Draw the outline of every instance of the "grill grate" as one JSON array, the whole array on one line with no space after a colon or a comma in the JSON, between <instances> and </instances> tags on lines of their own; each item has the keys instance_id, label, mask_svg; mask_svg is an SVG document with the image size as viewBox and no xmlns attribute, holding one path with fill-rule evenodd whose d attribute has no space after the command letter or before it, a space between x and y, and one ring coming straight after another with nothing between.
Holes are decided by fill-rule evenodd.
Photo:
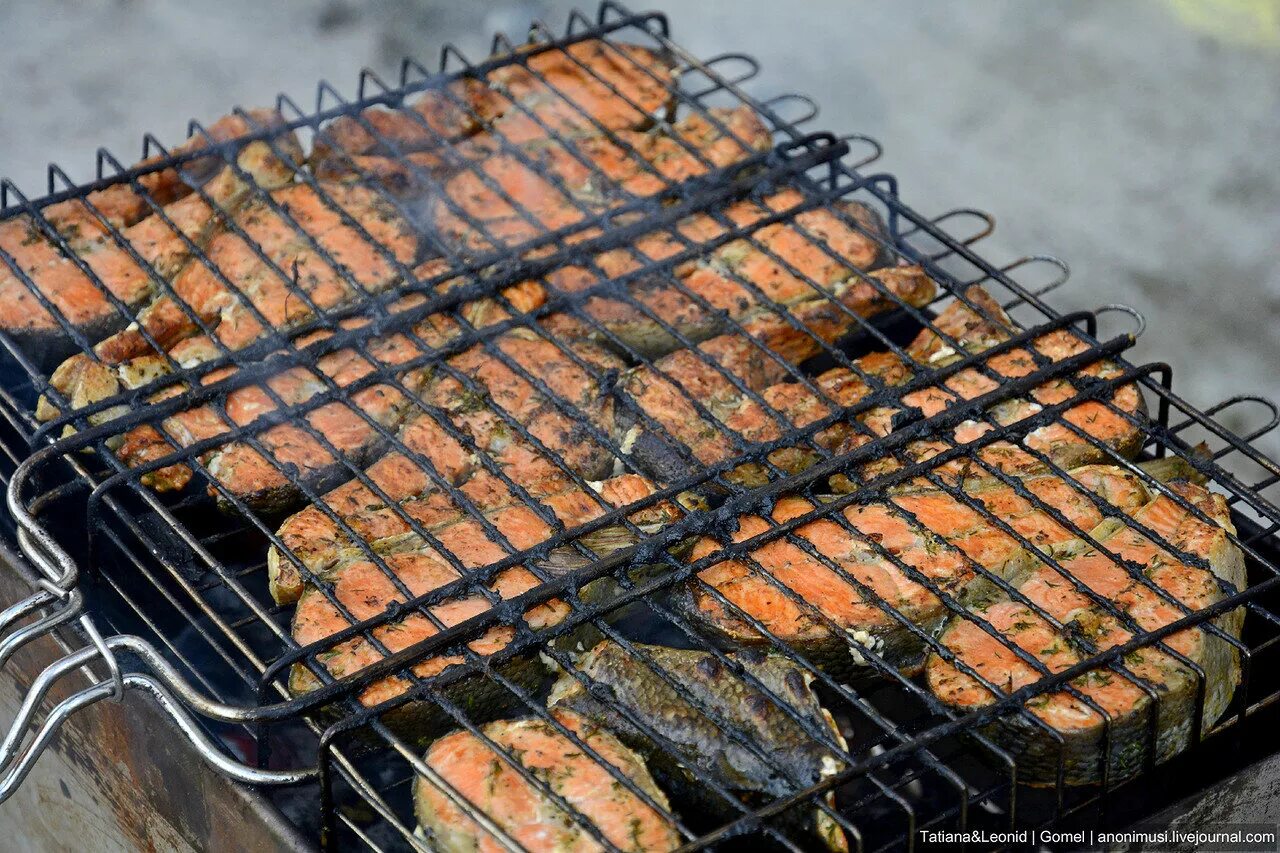
<instances>
[{"instance_id":1,"label":"grill grate","mask_svg":"<svg viewBox=\"0 0 1280 853\"><path fill-rule=\"evenodd\" d=\"M1012 276L1040 258L998 269L970 250L992 224L973 210L926 219L900 201L894 178L863 171L879 153L873 142L800 130L816 110L794 95L762 102L741 90L755 66L737 55L702 63L669 41L665 19L603 4L596 22L575 14L564 36L536 28L529 46L473 64L446 49L439 74L407 62L395 88L367 73L351 103L323 83L312 113L281 96L275 118L239 112L249 134L178 153L147 141L162 159L130 169L102 154L99 181L31 202L5 183L3 223L25 216L100 292L128 333L159 354L134 386L75 396L21 336L6 334L5 418L36 450L14 479L11 502L57 536L52 548L25 535L25 549L91 569L84 581L106 619L154 643L117 642L188 700L225 752L265 770L319 766L319 783L279 797L330 846L423 847L437 842L411 815L414 785L435 790L509 849L517 840L422 758L425 744L452 728L467 732L566 816L566 825L608 847L620 841L493 739L492 718L533 718L589 758L604 781L662 817L686 848L711 846L749 835L792 850L840 837L859 849L911 846L919 828L1065 825L1129 780L1119 757L1095 762L1096 785L1071 787L1062 739L1028 704L1060 691L1103 720L1102 757L1126 731L1077 678L1098 672L1165 702L1127 655L1154 647L1193 673L1191 740L1244 730L1278 695L1266 663L1274 639L1278 468L1248 444L1276 421L1237 437L1215 418L1244 397L1202 414L1173 393L1169 368L1122 361L1138 332L1101 336L1116 307L1060 315ZM1140 571L1132 579L1174 615L1153 628L1081 582L1075 590L1131 636L1101 650L1084 638L1076 664L1051 670L988 624L969 597L857 527L847 514L925 484L1071 581L1068 563L973 495L972 477L996 483L1113 561L1112 548L991 459L1007 445L1181 562L1200 559L1092 493L1035 435L1048 428L1202 523L1213 519L1135 460L1182 458L1230 506L1249 573L1245 589L1224 585L1207 606L1191 608ZM669 690L778 785L748 797L703 767L689 769L711 809L665 800L603 755L610 750L549 712L541 659L607 702L615 701L576 652L604 639ZM216 249L183 234L183 249L226 298L211 312L142 258L92 194L127 185L175 234L180 229L146 183L175 167L234 175L249 195L220 225L284 297L273 302L219 265ZM912 647L951 663L999 697L970 709L951 707L899 661L774 575L759 554L782 545L902 629ZM821 523L939 602L940 615L976 624L1038 675L1016 690L993 684L879 589L806 537ZM179 311L186 342L209 340L200 358L178 358L162 327L111 291L49 213L77 201ZM650 644L697 651L756 695L753 704L826 757L816 778L692 688L689 673L660 664ZM294 135L325 141L341 121L373 141L377 155L336 154L371 206L407 227L413 251L374 236L343 185L319 177L291 146ZM705 578L730 559L746 566L778 601L837 639L841 668L787 639ZM698 593L739 620L814 691L835 729L765 682L680 596ZM305 506L386 592L364 605L287 537L280 510ZM593 44L639 81L663 81L623 46L641 44L676 64L674 95L654 111L568 51ZM1228 707L1203 720L1213 675L1177 646L1191 626L1240 658L1241 678ZM123 375L12 252L0 252L6 267L100 375ZM290 629L295 607L268 596L270 573L293 573L340 627L309 641ZM987 724L1015 720L1059 744L1047 785L1029 789L1037 771ZM525 73L540 102L491 86L507 104L498 119L476 112L452 84ZM400 538L374 549L362 531L371 519L328 505L329 487L353 480ZM1064 623L944 535L937 550L1064 633ZM538 66L538 56L568 61L569 84L653 125L638 131L609 125ZM449 136L407 105L424 91L469 114L470 136ZM624 702L619 717L677 763L684 746ZM964 377L982 381L981 392L927 413L910 401ZM538 533L524 545L471 483L497 489ZM399 453L423 482L412 500L368 463ZM285 191L263 189L242 163L253 151L294 173ZM1087 410L1137 435L1135 446L1116 446L1067 416ZM1000 338L965 344L944 321L962 306ZM451 580L411 586L405 549L432 557ZM600 477L651 477L642 498L609 503ZM678 131L692 117L731 150L720 162ZM372 108L386 106L433 146L410 151ZM725 428L726 407L757 412L772 428L747 437ZM765 122L766 150L730 130L731 107ZM355 673L331 672L336 650L358 642L371 656ZM505 446L536 459L560 490L521 475ZM778 388L815 401L818 414L793 423ZM1156 716L1132 746L1148 772L1156 752ZM867 388L851 401L822 382L832 369ZM868 357L895 358L909 375L890 381L868 368ZM229 477L233 459L256 463L266 487ZM281 250L245 211L276 221L291 241ZM913 264L939 285L937 299L907 287ZM340 231L369 255L364 270L330 238ZM429 496L441 499L458 525L428 524ZM203 434L160 429L196 414L211 418ZM648 143L664 143L687 172L641 154ZM831 243L871 246L873 262L856 265ZM452 443L471 461L443 471L441 446ZM404 404L390 417L363 403L376 393ZM696 282L700 270L737 295L733 303ZM570 523L555 512L565 494L584 501ZM642 402L653 389L666 393L674 418ZM930 522L893 503L889 515L926 530ZM687 543L703 536L718 541L716 552L694 557ZM941 361L921 360L918 334L942 348ZM352 378L321 367L339 356L358 366ZM736 250L759 262L754 275L725 260ZM390 639L411 618L422 636L406 643ZM901 410L880 433L869 424L887 407ZM1247 609L1243 635L1228 628L1227 613ZM1001 372L1018 353L1032 357L1018 376ZM159 495L150 486L191 477L184 489ZM148 453L125 459L121 448L144 438ZM516 289L530 282L541 298L524 306ZM85 515L87 538L57 520ZM1146 412L1116 402L1136 387ZM440 610L466 596L476 606L457 615ZM483 201L469 209L457 187L472 186ZM760 531L731 542L745 515ZM447 237L449 222L465 222L467 241ZM447 656L453 665L425 674L416 668ZM651 332L640 338L601 306ZM256 418L233 413L252 392ZM1025 403L1055 381L1062 395ZM316 214L279 197L315 199ZM1067 342L1066 354L1040 351L1051 340ZM407 185L374 175L392 167ZM638 516L664 514L657 531ZM279 380L303 376L305 393ZM207 182L194 195L214 206ZM333 232L307 226L322 214ZM621 156L612 174L598 159Z\"/></svg>"}]
</instances>

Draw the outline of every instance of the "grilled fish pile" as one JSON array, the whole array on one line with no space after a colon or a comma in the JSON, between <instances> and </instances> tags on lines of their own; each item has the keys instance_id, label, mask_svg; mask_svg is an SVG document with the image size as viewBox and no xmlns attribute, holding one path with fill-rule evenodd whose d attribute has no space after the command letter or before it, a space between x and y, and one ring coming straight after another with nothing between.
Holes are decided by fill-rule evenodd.
<instances>
[{"instance_id":1,"label":"grilled fish pile","mask_svg":"<svg viewBox=\"0 0 1280 853\"><path fill-rule=\"evenodd\" d=\"M938 289L922 268L897 261L879 214L853 200L812 205L799 187L780 183L637 234L623 247L584 252L562 265L380 334L115 436L109 448L158 492L204 484L223 509L274 517L279 529L266 557L271 598L292 610L293 640L320 652L289 675L295 694L346 676L671 526L725 497L850 453L807 489L671 546L666 571L692 566L662 603L710 651L669 648L560 629L578 605L614 594L604 581L542 600L457 647L360 688L360 704L394 706L387 721L430 742L414 797L421 827L442 850L500 850L495 834L534 850L663 849L680 845L693 815L727 818L819 783L855 760L812 680L819 671L843 683L895 674L919 678L940 707L972 710L1219 601L1246 583L1227 505L1183 466L1130 464L1145 443L1143 397L1115 363L1097 359L876 455L877 442L1090 349L1073 327L1025 338L988 292L972 286L904 347L881 347L816 374L803 367L892 309L922 318ZM0 224L0 248L8 254L0 326L54 371L38 415L46 421L249 348L313 344L476 285L459 263L536 240L590 220L658 197L670 185L748 161L773 147L770 127L747 106L679 115L671 58L644 48L582 40L428 92L399 109L374 108L321 127L308 156L270 111L233 116L182 148L183 164L93 194L46 209L52 232L20 217ZM999 716L988 734L1017 754L1023 782L1089 784L1173 755L1224 712L1239 678L1240 609L1084 674ZM416 681L501 651L519 637L543 630L558 658L519 653L487 675L441 688L445 704L404 696ZM794 843L842 851L848 844L829 794L776 828ZM509 689L545 690L546 706L532 709ZM89 422L106 424L129 410L97 405ZM253 133L231 156L200 152ZM678 490L689 475L716 470L699 490ZM972 442L972 452L931 464L933 457ZM225 365L200 376L208 384L236 374ZM456 721L455 707L477 724L445 735Z\"/></svg>"}]
</instances>

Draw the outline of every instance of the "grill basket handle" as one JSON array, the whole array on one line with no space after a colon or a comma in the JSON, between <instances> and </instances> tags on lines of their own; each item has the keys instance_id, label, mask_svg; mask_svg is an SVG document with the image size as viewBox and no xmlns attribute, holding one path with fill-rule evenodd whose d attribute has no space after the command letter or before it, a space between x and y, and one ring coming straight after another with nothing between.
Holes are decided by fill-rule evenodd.
<instances>
[{"instance_id":1,"label":"grill basket handle","mask_svg":"<svg viewBox=\"0 0 1280 853\"><path fill-rule=\"evenodd\" d=\"M19 466L10 482L6 502L18 526L18 542L23 553L39 571L32 594L0 611L0 673L19 649L75 619L88 643L63 655L46 666L32 682L7 728L0 722L0 804L15 792L66 720L78 711L105 699L122 700L127 690L138 690L150 696L173 721L205 761L235 781L258 785L289 785L316 777L317 768L270 770L253 767L228 757L188 709L218 720L233 721L249 718L245 710L210 700L191 687L155 648L137 636L115 635L103 638L90 615L84 612L77 564L29 512L21 498L22 486L46 452L37 452ZM77 669L84 673L90 684L53 705L37 727L37 716L50 692L63 677ZM126 651L136 655L152 672L123 672L116 653ZM88 666L98 660L106 665L107 677L99 678Z\"/></svg>"}]
</instances>

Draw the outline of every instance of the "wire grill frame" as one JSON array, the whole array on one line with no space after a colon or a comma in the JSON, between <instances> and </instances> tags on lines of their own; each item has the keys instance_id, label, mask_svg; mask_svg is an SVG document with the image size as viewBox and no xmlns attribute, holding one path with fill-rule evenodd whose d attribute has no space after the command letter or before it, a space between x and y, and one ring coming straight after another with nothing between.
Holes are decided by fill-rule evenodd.
<instances>
[{"instance_id":1,"label":"wire grill frame","mask_svg":"<svg viewBox=\"0 0 1280 853\"><path fill-rule=\"evenodd\" d=\"M829 157L826 162L830 169L833 180L840 174L849 182L836 189L835 194L862 192L873 195L888 210L891 232L901 239L896 249L910 254L910 243L905 241L914 233L922 233L941 241L946 249L939 257L920 256L913 259L923 263L936 278L949 285L951 291L958 294L961 290L955 279L944 275L938 267L938 262L945 258L952 259L961 258L977 266L984 280L1000 284L1014 297L1013 301L1038 310L1045 317L1066 326L1083 318L1077 317L1061 320L1035 296L1008 279L1004 272L978 260L967 248L970 238L955 240L941 230L939 225L923 219L897 201L896 183L890 178L879 176L868 178L859 174L856 167L850 168ZM1167 447L1186 454L1189 448L1179 445L1174 439L1181 429L1166 426L1170 410L1181 410L1186 416L1185 425L1193 424L1203 427L1210 425L1197 413L1189 407L1167 389L1168 371L1163 371L1164 386L1150 379L1149 374L1161 374L1161 368L1157 368L1125 373L1123 380L1139 379L1145 389L1159 400L1159 413L1150 427L1150 436L1153 442L1153 448L1163 452ZM926 750L929 744L951 733L963 730L973 737L982 737L972 731L972 726L981 713L966 720L954 718L922 733L918 732L909 738L904 738L895 751L891 750L873 760L851 766L844 774L852 774L855 770L868 773L868 778L876 779L873 773L875 767L886 765L896 756ZM109 514L123 521L135 514L125 507L126 501L118 499L111 494L112 489L128 484L133 485L130 478L138 476L121 471L98 483L94 488L90 501L93 519L105 520ZM1219 469L1214 465L1215 481L1233 493L1233 498L1240 503L1247 503L1268 518L1273 526L1278 522L1275 506L1261 497L1260 490L1228 477L1222 472L1219 482ZM91 429L81 431L80 435L68 442L62 442L56 445L56 451L48 454L49 459L64 457L72 450L93 445L121 426L119 422L100 429L96 432ZM893 441L877 445L876 449L893 449L915 435L936 434L943 424L959 418L963 413L957 410L940 420L924 424L916 428L915 432L901 431L893 433ZM1117 355L1128 343L1124 337L1112 340L1108 345L1098 345L1087 351L1084 357L1061 368L1064 371L1101 357ZM268 665L253 652L252 644L240 639L236 644L254 666L266 671L261 678L260 689L262 696L277 685L272 685L270 675L279 668ZM162 503L149 494L143 493L142 499L147 507L175 530L185 531L186 527L174 513L174 509ZM378 722L361 719L360 724L371 725L379 736L390 743L391 747L407 760L414 756L413 750ZM724 828L720 832L728 832L757 822L773 813L781 810L786 803L773 803L740 818L739 822ZM1243 455L1252 455L1255 461L1265 462L1245 446L1245 442L1223 434L1220 429L1211 428L1211 432L1216 432L1218 438L1226 443L1226 447L1216 452L1223 453L1234 451ZM169 463L182 460L190 461L202 448L195 446L175 450L172 455L153 463L154 467L162 467L162 463ZM1011 386L1000 392L1000 397L1006 399L1032 387L1048 377L1050 373L1036 373L1035 382L1029 381L1022 386ZM803 479L813 482L825 469L821 465L809 471L805 478L777 482L778 490L796 488ZM901 349L873 325L865 325L863 331L882 345L901 353ZM119 534L108 525L93 525L91 529L102 530L107 538L111 540L111 546L124 551L129 550ZM202 551L201 557L206 561L219 562L193 534L181 533L189 538L187 544ZM1256 563L1274 571L1274 566L1262 552L1242 540L1241 544L1249 549ZM860 838L856 826L837 811L831 814L854 838ZM1056 412L1051 411L1040 418L1019 424L1019 431L1033 429L1034 425L1047 422ZM472 665L480 668L490 680L500 681L501 677L482 661L472 660ZM1238 597L1241 601L1254 599L1270 585L1265 582ZM143 528L135 523L129 530L141 542L147 541L152 536ZM292 407L281 405L281 419L307 411L306 407ZM269 362L262 371L261 376L271 374L286 366L286 361ZM193 385L199 382L200 374L174 373L176 379ZM799 802L818 794L820 790L799 791L792 799ZM324 733L323 743L328 746L344 727L340 727ZM848 359L839 349L828 347L828 355L837 360L844 358L845 366L849 366ZM963 816L965 807L971 798L965 790L958 798L959 813ZM846 690L843 695L845 700L851 704L866 703L856 694ZM1172 632L1172 628L1144 638L1145 642L1157 642ZM723 486L729 487L718 475L722 472L704 473L700 475ZM328 808L324 814L330 822L348 820ZM356 111L350 104L334 110L334 116L351 114ZM956 455L971 455L975 448L971 446L954 447ZM828 466L848 465L851 459L827 459ZM367 332L340 339L334 347L345 341L358 342ZM180 402L171 404L172 408L200 399L200 394L187 398L183 398ZM247 372L239 380L247 385L260 375ZM253 433L259 433L274 422L269 420L263 423L255 423ZM476 336L465 343L485 345L490 339ZM271 614L264 612L255 615L265 624L270 624L272 620ZM694 839L700 842L713 842L718 837L714 833ZM234 643L239 637L238 629L223 630ZM792 370L793 382L807 382L805 375ZM208 590L192 593L190 586L187 591L198 604L202 601L202 593ZM302 705L296 704L288 711L281 710L280 717L289 716L292 712L301 709ZM800 184L807 182L802 169L792 177ZM1065 684L1070 675L1061 675L1051 681L1055 684ZM773 830L775 840L785 845L792 843ZM444 637L436 642L442 645L454 636L443 632L437 637ZM935 760L931 766L947 772L945 763ZM885 783L876 781L879 788L892 793L893 788ZM402 824L398 829L407 839L412 840L407 828ZM928 324L927 315L916 313L915 320ZM455 633L460 637L475 630L473 626ZM525 555L517 552L509 560L513 564ZM956 776L954 780L958 790L963 789L965 784ZM1230 599L1222 604L1224 608L1236 605L1236 599ZM323 397L314 399L317 406L332 398ZM1012 697L1004 703L1008 707L1018 701L1018 697ZM535 711L539 707L535 701L524 699ZM605 6L602 10L602 21L612 8ZM986 359L978 358L971 360L974 365L981 365ZM207 607L206 616L216 613L216 607ZM1032 335L1026 335L1014 340L1025 343ZM574 26L581 26L583 19L575 18L577 24L571 23L571 33ZM1077 405L1085 396L1080 396L1068 402ZM783 441L796 441L796 435L787 435ZM829 689L836 690L839 686L833 682L826 684ZM421 772L423 768L420 761L414 761L416 769ZM815 677L826 678L819 670L813 670ZM460 303L464 296L460 293L454 300L455 304ZM24 208L29 214L33 208L30 204L24 203ZM996 440L1008 434L993 434L991 440ZM910 682L903 681L901 686L910 691ZM657 544L650 546L651 555L656 554ZM618 20L633 23L635 19L623 17ZM327 759L321 766L331 773ZM1101 392L1096 386L1091 393L1097 397ZM361 80L361 95L364 95L365 79ZM894 395L890 394L878 401L892 400ZM723 88L730 90L736 88L736 84L729 84ZM209 399L221 390L207 392ZM500 611L496 608L488 612L500 616ZM632 590L632 594L639 599L641 592ZM229 585L233 579L224 577L224 583ZM998 753L997 747L989 744L988 748ZM345 772L358 776L348 766ZM646 21L659 21L657 17L648 17ZM1249 649L1242 648L1247 661ZM281 341L267 341L277 347ZM513 272L511 281L518 280L517 274ZM887 672L888 667L881 662L881 669ZM247 600L253 597L247 591L244 594ZM1085 663L1096 667L1097 660ZM665 38L665 22L660 27ZM686 566L680 570L690 572L694 571ZM46 434L51 433L52 427L45 427ZM346 761L339 756L333 759L340 762ZM312 493L307 496L315 501L316 495ZM844 499L851 503L857 496ZM264 343L263 354L270 349ZM1259 482L1264 486L1271 484L1264 480ZM874 662L874 654L869 652L868 656ZM597 567L593 571L603 571L604 567ZM312 357L312 353L308 352L303 358ZM374 378L387 378L377 373ZM904 800L904 810L910 811ZM614 14L623 15L624 13L614 10ZM139 391L135 396L140 397L144 391ZM565 662L556 661L566 667L567 657ZM220 437L217 441L225 441L226 437ZM955 494L962 495L963 491L957 490ZM835 782L829 782L826 787L831 787ZM180 576L173 568L168 570ZM322 88L321 99L326 95ZM420 649L417 656L421 657L423 653ZM143 389L149 392L157 388ZM336 830L336 826L330 826L330 830ZM583 826L588 833L591 828ZM327 783L324 790L330 791ZM367 350L362 350L363 354L368 355ZM896 393L902 393L901 389L896 389ZM775 535L786 535L784 531ZM282 658L274 662L279 665ZM713 465L708 471L716 470ZM376 96L372 102L379 102ZM1092 338L1092 328L1088 331ZM904 479L908 474L900 474ZM507 684L509 690L514 686ZM357 725L354 721L348 725ZM241 583L237 578L234 583ZM1108 783L1103 788L1111 787ZM980 235L972 239L980 239ZM249 354L241 353L242 357ZM834 147L830 153L835 153ZM323 350L319 347L316 352ZM351 388L345 389L349 393ZM1273 464L1270 470L1274 471ZM426 690L432 689L429 685ZM755 452L760 452L758 447Z\"/></svg>"}]
</instances>

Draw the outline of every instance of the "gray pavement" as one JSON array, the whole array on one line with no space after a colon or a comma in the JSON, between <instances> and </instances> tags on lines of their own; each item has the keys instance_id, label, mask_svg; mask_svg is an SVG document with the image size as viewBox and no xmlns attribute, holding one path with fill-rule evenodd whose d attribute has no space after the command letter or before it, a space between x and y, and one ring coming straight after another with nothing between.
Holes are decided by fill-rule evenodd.
<instances>
[{"instance_id":1,"label":"gray pavement","mask_svg":"<svg viewBox=\"0 0 1280 853\"><path fill-rule=\"evenodd\" d=\"M1000 261L1039 251L1060 255L1073 265L1073 281L1054 297L1066 309L1122 300L1142 310L1151 322L1138 356L1172 362L1176 385L1200 405L1240 392L1280 393L1280 0L869 0L728 1L666 4L676 37L702 55L732 50L753 53L765 69L752 85L757 94L803 91L823 104L822 127L873 135L886 147L881 166L898 174L907 201L927 212L974 205L995 213L1000 226L985 250ZM440 43L454 40L473 56L482 55L494 28L518 35L533 14L559 26L573 4L561 2L322 2L243 0L203 3L154 0L0 0L0 30L7 48L0 56L0 170L33 194L43 189L45 162L58 161L76 178L89 177L98 144L132 156L144 129L170 140L183 134L188 117L215 118L230 105L268 103L279 90L308 105L322 76L350 94L359 67L367 65L390 75L405 53L433 62ZM1265 445L1280 455L1280 438Z\"/></svg>"}]
</instances>

